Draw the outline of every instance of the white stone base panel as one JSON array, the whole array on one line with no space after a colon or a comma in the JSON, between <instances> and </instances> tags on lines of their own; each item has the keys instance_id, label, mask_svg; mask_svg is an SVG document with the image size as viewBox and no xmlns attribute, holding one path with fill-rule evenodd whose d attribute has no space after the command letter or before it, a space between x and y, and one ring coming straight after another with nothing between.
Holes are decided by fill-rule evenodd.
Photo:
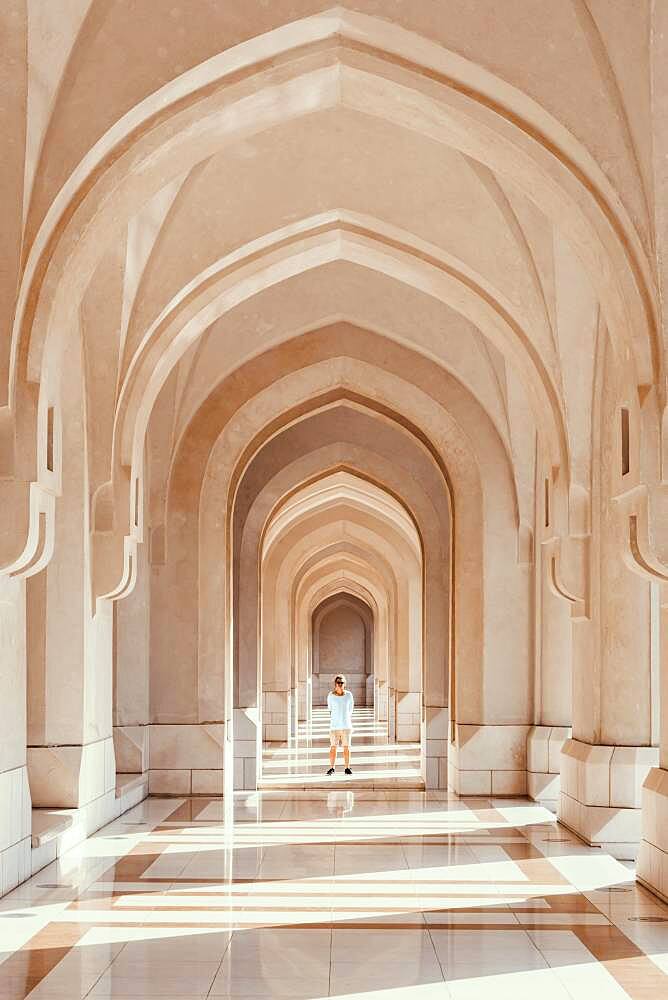
<instances>
[{"instance_id":1,"label":"white stone base panel","mask_svg":"<svg viewBox=\"0 0 668 1000\"><path fill-rule=\"evenodd\" d=\"M257 708L234 708L233 720L234 742L234 768L233 783L235 790L243 790L252 791L257 789L257 763L258 757L261 753L261 742L259 738L259 713Z\"/></svg>"},{"instance_id":2,"label":"white stone base panel","mask_svg":"<svg viewBox=\"0 0 668 1000\"><path fill-rule=\"evenodd\" d=\"M427 706L425 710L425 785L427 789L448 789L448 749L449 727L449 711L447 706Z\"/></svg>"},{"instance_id":3,"label":"white stone base panel","mask_svg":"<svg viewBox=\"0 0 668 1000\"><path fill-rule=\"evenodd\" d=\"M641 837L637 860L637 880L668 903L668 770L656 767L649 771L642 790L642 804Z\"/></svg>"},{"instance_id":4,"label":"white stone base panel","mask_svg":"<svg viewBox=\"0 0 668 1000\"><path fill-rule=\"evenodd\" d=\"M397 691L388 685L386 689L387 695L387 710L388 732L388 737L390 742L396 742L396 709Z\"/></svg>"},{"instance_id":5,"label":"white stone base panel","mask_svg":"<svg viewBox=\"0 0 668 1000\"><path fill-rule=\"evenodd\" d=\"M382 680L375 679L374 686L374 716L377 722L388 722L388 690L387 683Z\"/></svg>"},{"instance_id":6,"label":"white stone base panel","mask_svg":"<svg viewBox=\"0 0 668 1000\"><path fill-rule=\"evenodd\" d=\"M529 731L527 739L527 794L546 808L556 812L558 806L561 787L560 775L561 751L566 741L571 738L572 732L568 727L534 726Z\"/></svg>"},{"instance_id":7,"label":"white stone base panel","mask_svg":"<svg viewBox=\"0 0 668 1000\"><path fill-rule=\"evenodd\" d=\"M396 742L419 743L421 738L422 704L422 697L420 692L404 692L396 691Z\"/></svg>"},{"instance_id":8,"label":"white stone base panel","mask_svg":"<svg viewBox=\"0 0 668 1000\"><path fill-rule=\"evenodd\" d=\"M0 773L0 896L6 893L31 876L31 805L26 766L22 766Z\"/></svg>"},{"instance_id":9,"label":"white stone base panel","mask_svg":"<svg viewBox=\"0 0 668 1000\"><path fill-rule=\"evenodd\" d=\"M526 765L527 735L530 727L526 725L477 725L456 723L455 728L455 739L449 748L448 770L449 788L459 795L482 795L511 796L527 794L527 774Z\"/></svg>"},{"instance_id":10,"label":"white stone base panel","mask_svg":"<svg viewBox=\"0 0 668 1000\"><path fill-rule=\"evenodd\" d=\"M296 690L296 694L298 710L298 722L306 722L309 717L310 687L308 682L300 682Z\"/></svg>"},{"instance_id":11,"label":"white stone base panel","mask_svg":"<svg viewBox=\"0 0 668 1000\"><path fill-rule=\"evenodd\" d=\"M289 735L289 730L291 695L290 691L264 691L262 698L262 716L263 738L264 742L272 742L287 743Z\"/></svg>"},{"instance_id":12,"label":"white stone base panel","mask_svg":"<svg viewBox=\"0 0 668 1000\"><path fill-rule=\"evenodd\" d=\"M626 860L633 860L637 857L641 834L642 786L649 772L658 762L659 748L647 747L621 747L586 744L570 738L564 745L561 755L561 789L558 815L561 822L592 846L599 846L615 857Z\"/></svg>"}]
</instances>

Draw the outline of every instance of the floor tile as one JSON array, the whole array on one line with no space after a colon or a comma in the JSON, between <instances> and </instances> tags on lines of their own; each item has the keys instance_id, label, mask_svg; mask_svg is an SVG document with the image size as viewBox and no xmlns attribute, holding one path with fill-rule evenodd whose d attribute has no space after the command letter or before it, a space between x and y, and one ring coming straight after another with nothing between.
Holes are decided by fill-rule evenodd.
<instances>
[{"instance_id":1,"label":"floor tile","mask_svg":"<svg viewBox=\"0 0 668 1000\"><path fill-rule=\"evenodd\" d=\"M0 997L4 1000L54 1000L167 998L337 997L341 1000L525 1000L616 1000L668 996L668 907L633 883L629 867L580 844L527 800L439 799L420 792L330 792L312 789L304 792L259 792L235 800L235 828L225 831L220 800L149 800L0 901Z\"/></svg>"}]
</instances>

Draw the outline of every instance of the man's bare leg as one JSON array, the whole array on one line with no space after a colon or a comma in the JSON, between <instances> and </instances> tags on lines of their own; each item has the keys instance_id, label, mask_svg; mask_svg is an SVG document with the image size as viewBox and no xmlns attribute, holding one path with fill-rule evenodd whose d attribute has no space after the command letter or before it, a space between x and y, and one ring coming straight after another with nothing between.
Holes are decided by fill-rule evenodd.
<instances>
[{"instance_id":1,"label":"man's bare leg","mask_svg":"<svg viewBox=\"0 0 668 1000\"><path fill-rule=\"evenodd\" d=\"M337 746L331 746L329 755L330 767L334 767L335 763L337 751Z\"/></svg>"},{"instance_id":2,"label":"man's bare leg","mask_svg":"<svg viewBox=\"0 0 668 1000\"><path fill-rule=\"evenodd\" d=\"M350 763L350 746L344 746L343 750L344 758L345 767L349 767Z\"/></svg>"}]
</instances>

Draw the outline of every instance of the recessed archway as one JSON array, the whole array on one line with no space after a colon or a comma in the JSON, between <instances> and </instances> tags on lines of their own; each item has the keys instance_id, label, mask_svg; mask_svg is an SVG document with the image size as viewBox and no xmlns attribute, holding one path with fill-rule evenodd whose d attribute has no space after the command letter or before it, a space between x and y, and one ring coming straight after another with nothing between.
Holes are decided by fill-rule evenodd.
<instances>
[{"instance_id":1,"label":"recessed archway","mask_svg":"<svg viewBox=\"0 0 668 1000\"><path fill-rule=\"evenodd\" d=\"M311 706L325 707L328 692L332 686L332 677L339 673L347 677L347 689L352 692L357 705L374 708L374 625L372 609L357 596L341 592L321 602L312 614L310 672L310 694Z\"/></svg>"}]
</instances>

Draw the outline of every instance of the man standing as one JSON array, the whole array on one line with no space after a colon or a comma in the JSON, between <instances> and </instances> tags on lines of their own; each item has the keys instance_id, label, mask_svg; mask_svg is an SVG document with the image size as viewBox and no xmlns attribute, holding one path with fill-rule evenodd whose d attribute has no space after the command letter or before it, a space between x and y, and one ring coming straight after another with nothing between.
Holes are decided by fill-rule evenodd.
<instances>
[{"instance_id":1,"label":"man standing","mask_svg":"<svg viewBox=\"0 0 668 1000\"><path fill-rule=\"evenodd\" d=\"M343 749L345 768L345 774L351 775L352 771L350 767L350 742L352 730L352 716L354 705L354 699L352 693L346 690L346 679L344 675L338 674L334 679L334 690L328 694L327 703L330 714L330 767L326 774L332 776L335 772L335 763L337 751L337 746L341 745Z\"/></svg>"}]
</instances>

